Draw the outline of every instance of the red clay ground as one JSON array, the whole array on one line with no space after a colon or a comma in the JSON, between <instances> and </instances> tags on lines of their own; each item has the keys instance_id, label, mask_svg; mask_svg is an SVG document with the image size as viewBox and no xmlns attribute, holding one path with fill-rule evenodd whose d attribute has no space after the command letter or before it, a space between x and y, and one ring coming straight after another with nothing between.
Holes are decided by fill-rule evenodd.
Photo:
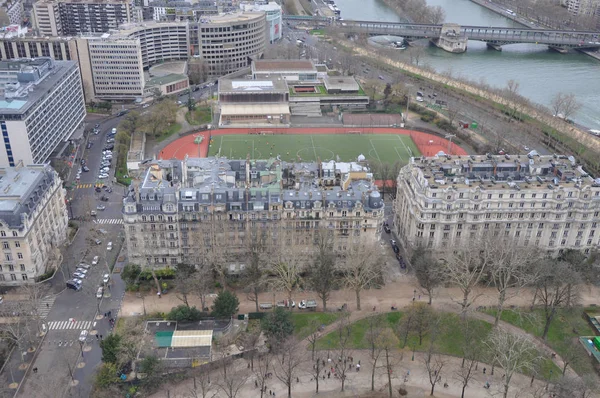
<instances>
[{"instance_id":1,"label":"red clay ground","mask_svg":"<svg viewBox=\"0 0 600 398\"><path fill-rule=\"evenodd\" d=\"M410 135L421 153L425 156L433 156L441 151L447 152L449 141L443 138L434 135L416 131L397 128L352 128L291 128L255 129L241 128L237 129L231 128L205 131L184 136L169 144L162 150L158 156L159 159L170 159L174 158L182 160L187 155L190 157L207 157L210 139L215 136L234 134L259 134L263 131L267 131L274 134L345 134L351 131L353 132L360 131L364 134L393 134ZM466 151L457 145L452 144L450 150L451 154L456 155L467 155ZM203 140L201 144L194 144L194 140L200 135L204 136Z\"/></svg>"}]
</instances>

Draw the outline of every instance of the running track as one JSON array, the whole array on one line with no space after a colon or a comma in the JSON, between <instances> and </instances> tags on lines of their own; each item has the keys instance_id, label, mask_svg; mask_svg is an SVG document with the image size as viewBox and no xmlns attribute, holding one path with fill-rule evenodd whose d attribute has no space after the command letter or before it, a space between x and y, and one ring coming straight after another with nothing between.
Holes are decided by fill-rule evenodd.
<instances>
[{"instance_id":1,"label":"running track","mask_svg":"<svg viewBox=\"0 0 600 398\"><path fill-rule=\"evenodd\" d=\"M210 139L215 136L226 135L259 134L263 131L276 134L346 134L350 132L356 133L358 131L368 134L393 134L410 135L422 154L426 156L433 156L440 151L448 151L448 140L435 135L416 131L397 128L349 128L341 127L339 128L292 128L270 129L250 129L246 128L232 129L234 128L225 129L209 130L191 134L180 138L174 141L161 150L158 159L172 159L174 158L182 160L187 155L190 157L207 157ZM455 155L467 155L466 151L453 143L450 151ZM199 135L203 135L204 138L201 144L194 144L194 140Z\"/></svg>"}]
</instances>

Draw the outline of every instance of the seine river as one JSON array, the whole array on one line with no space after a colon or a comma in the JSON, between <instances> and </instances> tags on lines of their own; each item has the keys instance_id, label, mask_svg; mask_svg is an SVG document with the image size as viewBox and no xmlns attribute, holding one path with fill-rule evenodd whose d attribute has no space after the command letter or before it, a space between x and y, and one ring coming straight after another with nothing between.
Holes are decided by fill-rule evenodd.
<instances>
[{"instance_id":1,"label":"seine river","mask_svg":"<svg viewBox=\"0 0 600 398\"><path fill-rule=\"evenodd\" d=\"M489 50L483 42L470 41L467 52L463 54L451 54L432 46L428 47L426 54L420 61L441 72L450 70L454 76L462 76L475 81L483 81L495 87L505 87L508 80L512 79L519 82L521 94L533 101L548 106L553 97L559 92L575 94L582 106L579 112L572 118L578 122L593 129L600 129L600 61L579 53L564 55L549 50L546 46L531 44L520 44L504 46L502 51ZM467 25L496 26L506 27L517 26L512 21L467 0L427 0L429 5L439 5L446 11L446 21ZM380 0L335 0L341 10L343 19L374 20L396 22L406 21Z\"/></svg>"}]
</instances>

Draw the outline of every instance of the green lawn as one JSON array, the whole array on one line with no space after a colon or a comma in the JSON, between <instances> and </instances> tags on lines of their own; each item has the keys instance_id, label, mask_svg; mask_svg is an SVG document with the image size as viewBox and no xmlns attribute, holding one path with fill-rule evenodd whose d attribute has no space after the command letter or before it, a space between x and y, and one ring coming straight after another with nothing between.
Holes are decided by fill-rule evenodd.
<instances>
[{"instance_id":1,"label":"green lawn","mask_svg":"<svg viewBox=\"0 0 600 398\"><path fill-rule=\"evenodd\" d=\"M159 136L158 136L156 140L157 142L161 142L169 137L174 134L178 133L181 129L181 125L178 123L172 123L170 127Z\"/></svg>"},{"instance_id":2,"label":"green lawn","mask_svg":"<svg viewBox=\"0 0 600 398\"><path fill-rule=\"evenodd\" d=\"M212 119L211 108L203 107L205 108L197 108L193 111L188 111L185 116L187 122L191 125L198 125L207 124L211 123Z\"/></svg>"},{"instance_id":3,"label":"green lawn","mask_svg":"<svg viewBox=\"0 0 600 398\"><path fill-rule=\"evenodd\" d=\"M564 355L565 352L570 349L568 342L581 336L595 336L594 332L587 323L581 316L583 309L577 308L578 309L559 310L551 324L547 338L547 344L560 355ZM502 314L501 319L506 322L516 326L536 336L541 337L544 325L544 317L542 308L531 311L521 311L505 310ZM572 364L575 371L581 375L594 372L593 365L587 356L585 349L576 343L576 349L580 351L582 357L582 361L577 361ZM495 310L487 310L488 314L495 316Z\"/></svg>"},{"instance_id":4,"label":"green lawn","mask_svg":"<svg viewBox=\"0 0 600 398\"><path fill-rule=\"evenodd\" d=\"M341 161L356 161L360 154L364 155L367 160L375 160L390 163L398 161L403 165L407 164L408 160L411 156L420 156L420 152L409 136L405 135L350 134L340 135L289 135L223 135L214 137L209 149L209 156L221 155L233 159L245 159L248 153L252 159L261 159L279 156L285 161L297 161L299 156L303 161L316 161L318 156L322 161L337 160L338 155Z\"/></svg>"},{"instance_id":5,"label":"green lawn","mask_svg":"<svg viewBox=\"0 0 600 398\"><path fill-rule=\"evenodd\" d=\"M303 313L293 313L291 317L292 321L294 325L294 333L298 338L302 339L310 335L313 331L311 327L313 320L319 325L328 325L334 322L339 318L340 314L338 313L330 313L308 312Z\"/></svg>"},{"instance_id":6,"label":"green lawn","mask_svg":"<svg viewBox=\"0 0 600 398\"><path fill-rule=\"evenodd\" d=\"M458 315L449 313L441 313L442 321L442 325L441 334L438 338L437 348L440 353L458 357L462 356L461 348L464 338ZM369 328L370 319L363 319L352 324L350 334L351 348L356 349L368 349L369 345L367 337L367 333ZM397 335L399 342L398 348L401 348L402 338L399 334L397 329L403 314L401 311L380 315L394 332ZM317 349L335 349L337 345L337 338L335 330L321 338L317 343ZM548 358L543 360L541 367L543 377L558 377L562 371ZM407 341L406 350L413 350L420 351L426 349L430 343L430 336L425 336L421 345L418 344L418 336L412 334ZM491 324L483 321L473 320L474 324L478 331L478 336L474 340L479 341L483 340L488 335L492 328Z\"/></svg>"}]
</instances>

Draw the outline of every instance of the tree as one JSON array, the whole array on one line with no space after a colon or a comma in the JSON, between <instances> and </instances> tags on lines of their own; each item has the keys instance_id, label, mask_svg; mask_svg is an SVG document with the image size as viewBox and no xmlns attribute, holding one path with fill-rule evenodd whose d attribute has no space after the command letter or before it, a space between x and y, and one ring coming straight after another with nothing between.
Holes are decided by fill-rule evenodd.
<instances>
[{"instance_id":1,"label":"tree","mask_svg":"<svg viewBox=\"0 0 600 398\"><path fill-rule=\"evenodd\" d=\"M118 142L127 142L118 134L122 133L126 134L128 138L135 133L139 129L141 125L142 119L138 111L132 110L125 115L120 123L118 128L118 132L115 139Z\"/></svg>"},{"instance_id":2,"label":"tree","mask_svg":"<svg viewBox=\"0 0 600 398\"><path fill-rule=\"evenodd\" d=\"M427 373L428 381L430 382L431 388L430 395L433 396L436 384L441 381L441 377L442 371L446 363L443 357L435 352L433 342L429 349L426 353L424 358L424 362Z\"/></svg>"},{"instance_id":3,"label":"tree","mask_svg":"<svg viewBox=\"0 0 600 398\"><path fill-rule=\"evenodd\" d=\"M553 115L562 119L567 120L575 113L581 108L581 104L577 101L574 94L565 94L559 91L552 100L551 104Z\"/></svg>"},{"instance_id":4,"label":"tree","mask_svg":"<svg viewBox=\"0 0 600 398\"><path fill-rule=\"evenodd\" d=\"M344 391L347 374L349 370L347 363L347 359L351 353L350 348L351 344L350 340L351 332L351 324L349 320L349 314L345 313L337 324L336 331L337 345L336 356L338 357L338 361L335 366L336 374L339 378L341 382L341 391Z\"/></svg>"},{"instance_id":5,"label":"tree","mask_svg":"<svg viewBox=\"0 0 600 398\"><path fill-rule=\"evenodd\" d=\"M434 317L434 313L431 307L425 303L419 302L415 302L409 309L414 313L413 328L415 332L419 338L419 346L421 346L423 341L423 337L430 331L432 322Z\"/></svg>"},{"instance_id":6,"label":"tree","mask_svg":"<svg viewBox=\"0 0 600 398\"><path fill-rule=\"evenodd\" d=\"M444 10L441 6L435 6L431 7L428 7L428 13L427 18L429 23L438 25L443 23L445 21L446 15L445 11Z\"/></svg>"},{"instance_id":7,"label":"tree","mask_svg":"<svg viewBox=\"0 0 600 398\"><path fill-rule=\"evenodd\" d=\"M219 318L230 318L238 312L239 306L239 301L235 293L225 290L220 292L219 292L217 296L214 301L212 308L212 316Z\"/></svg>"},{"instance_id":8,"label":"tree","mask_svg":"<svg viewBox=\"0 0 600 398\"><path fill-rule=\"evenodd\" d=\"M143 117L142 122L144 130L153 137L157 137L168 129L175 121L178 108L177 104L171 100L164 100L155 105L152 112L150 112Z\"/></svg>"},{"instance_id":9,"label":"tree","mask_svg":"<svg viewBox=\"0 0 600 398\"><path fill-rule=\"evenodd\" d=\"M119 381L116 363L106 362L101 364L100 368L97 373L95 379L95 383L98 387L105 388L109 386L118 382Z\"/></svg>"},{"instance_id":10,"label":"tree","mask_svg":"<svg viewBox=\"0 0 600 398\"><path fill-rule=\"evenodd\" d=\"M191 93L191 91L188 87L188 97L186 106L187 106L189 112L193 112L195 110L196 106Z\"/></svg>"},{"instance_id":11,"label":"tree","mask_svg":"<svg viewBox=\"0 0 600 398\"><path fill-rule=\"evenodd\" d=\"M118 357L121 344L121 336L113 332L100 342L100 347L102 350L102 361L105 363L118 364Z\"/></svg>"},{"instance_id":12,"label":"tree","mask_svg":"<svg viewBox=\"0 0 600 398\"><path fill-rule=\"evenodd\" d=\"M387 376L388 382L388 389L389 397L392 398L392 376L395 363L393 356L393 352L394 352L398 345L398 340L396 336L390 328L385 328L379 336L377 342L377 346L381 351L384 357L385 361L385 368ZM372 388L373 386L373 377L372 379Z\"/></svg>"},{"instance_id":13,"label":"tree","mask_svg":"<svg viewBox=\"0 0 600 398\"><path fill-rule=\"evenodd\" d=\"M408 307L401 319L398 328L398 332L402 337L402 347L404 348L406 345L410 334L413 329L413 324L415 316L415 311L412 307Z\"/></svg>"},{"instance_id":14,"label":"tree","mask_svg":"<svg viewBox=\"0 0 600 398\"><path fill-rule=\"evenodd\" d=\"M290 337L282 343L281 348L275 356L275 361L274 374L287 388L288 394L288 398L292 398L292 389L295 382L300 373L302 364L305 362L305 357L306 351L301 343L293 337Z\"/></svg>"},{"instance_id":15,"label":"tree","mask_svg":"<svg viewBox=\"0 0 600 398\"><path fill-rule=\"evenodd\" d=\"M479 359L480 351L480 339L483 332L482 324L468 318L461 319L460 324L463 338L461 342L462 360L461 367L454 372L454 376L461 386L461 398L464 398L465 391L469 383L474 376L474 371Z\"/></svg>"},{"instance_id":16,"label":"tree","mask_svg":"<svg viewBox=\"0 0 600 398\"><path fill-rule=\"evenodd\" d=\"M188 308L190 307L188 299L189 294L194 290L194 275L193 275L196 271L195 267L192 265L180 263L177 266L175 277L176 293L176 297L184 303Z\"/></svg>"},{"instance_id":17,"label":"tree","mask_svg":"<svg viewBox=\"0 0 600 398\"><path fill-rule=\"evenodd\" d=\"M205 315L194 306L190 307L186 305L180 305L176 307L173 307L167 315L167 319L177 321L179 322L184 321L197 321L201 319Z\"/></svg>"},{"instance_id":18,"label":"tree","mask_svg":"<svg viewBox=\"0 0 600 398\"><path fill-rule=\"evenodd\" d=\"M240 371L232 372L226 372L230 362L226 358L223 362L223 365L220 379L218 383L219 388L221 389L227 398L236 398L239 392L243 387L250 376L248 372L244 370Z\"/></svg>"},{"instance_id":19,"label":"tree","mask_svg":"<svg viewBox=\"0 0 600 398\"><path fill-rule=\"evenodd\" d=\"M246 332L243 336L242 340L246 351L250 360L251 370L254 370L254 360L260 344L261 342L261 331L253 331L251 332Z\"/></svg>"},{"instance_id":20,"label":"tree","mask_svg":"<svg viewBox=\"0 0 600 398\"><path fill-rule=\"evenodd\" d=\"M264 269L265 257L265 243L260 239L251 239L248 256L249 263L242 273L242 279L244 283L246 295L247 299L255 303L256 312L260 312L259 303L259 295L266 285L267 281Z\"/></svg>"},{"instance_id":21,"label":"tree","mask_svg":"<svg viewBox=\"0 0 600 398\"><path fill-rule=\"evenodd\" d=\"M324 357L320 355L315 358L314 357L314 351L312 359L313 365L312 370L309 370L310 373L315 382L315 393L318 394L319 392L319 383L321 375L321 373L325 367L326 362Z\"/></svg>"},{"instance_id":22,"label":"tree","mask_svg":"<svg viewBox=\"0 0 600 398\"><path fill-rule=\"evenodd\" d=\"M411 259L411 265L415 271L415 275L420 286L428 296L428 304L431 305L434 292L444 281L444 274L440 264L437 260L435 260L429 251L422 247L417 247Z\"/></svg>"},{"instance_id":23,"label":"tree","mask_svg":"<svg viewBox=\"0 0 600 398\"><path fill-rule=\"evenodd\" d=\"M190 80L190 84L196 85L205 82L207 79L209 70L207 65L205 61L201 59L194 58L188 62L188 76Z\"/></svg>"},{"instance_id":24,"label":"tree","mask_svg":"<svg viewBox=\"0 0 600 398\"><path fill-rule=\"evenodd\" d=\"M323 311L327 311L327 302L331 293L337 285L335 255L333 245L333 239L328 235L326 231L319 231L316 238L317 252L314 259L313 264L310 270L310 284L312 288L317 294L323 304Z\"/></svg>"},{"instance_id":25,"label":"tree","mask_svg":"<svg viewBox=\"0 0 600 398\"><path fill-rule=\"evenodd\" d=\"M139 265L135 264L127 264L123 269L121 273L121 276L122 280L127 284L125 285L130 285L134 284L137 280L142 271L141 267Z\"/></svg>"},{"instance_id":26,"label":"tree","mask_svg":"<svg viewBox=\"0 0 600 398\"><path fill-rule=\"evenodd\" d=\"M193 293L200 298L201 306L201 310L204 312L208 311L208 306L207 308L206 302L208 295L212 292L215 285L214 283L213 274L210 267L204 264L200 264L198 268L194 274Z\"/></svg>"},{"instance_id":27,"label":"tree","mask_svg":"<svg viewBox=\"0 0 600 398\"><path fill-rule=\"evenodd\" d=\"M146 384L156 382L157 377L160 373L162 365L161 361L154 355L151 355L144 358L140 363L140 372L146 375L145 376L144 380Z\"/></svg>"},{"instance_id":28,"label":"tree","mask_svg":"<svg viewBox=\"0 0 600 398\"><path fill-rule=\"evenodd\" d=\"M582 350L580 348L581 346L576 341L570 340L561 343L562 348L560 353L562 353L561 358L563 361L562 375L565 376L567 369L569 366L573 367L573 364L576 364L584 358Z\"/></svg>"},{"instance_id":29,"label":"tree","mask_svg":"<svg viewBox=\"0 0 600 398\"><path fill-rule=\"evenodd\" d=\"M258 357L256 362L256 366L252 369L255 377L256 383L260 391L260 397L262 398L265 390L266 385L270 368L271 360L271 356L267 353L261 353Z\"/></svg>"},{"instance_id":30,"label":"tree","mask_svg":"<svg viewBox=\"0 0 600 398\"><path fill-rule=\"evenodd\" d=\"M497 239L495 245L490 245L487 247L491 250L490 257L490 272L492 282L498 293L496 308L496 312L494 325L497 326L503 311L505 302L510 298L519 295L522 288L532 285L536 280L538 276L536 262L539 261L538 253L535 249L518 247L518 242L511 239Z\"/></svg>"},{"instance_id":31,"label":"tree","mask_svg":"<svg viewBox=\"0 0 600 398\"><path fill-rule=\"evenodd\" d=\"M360 292L370 287L381 278L382 272L381 265L381 253L379 245L373 242L362 241L351 246L349 250L346 252L341 271L344 275L343 281L344 285L355 293L357 310L361 310Z\"/></svg>"},{"instance_id":32,"label":"tree","mask_svg":"<svg viewBox=\"0 0 600 398\"><path fill-rule=\"evenodd\" d=\"M199 375L193 377L193 388L189 390L190 394L190 398L214 398L218 395L215 391L215 384L211 383L209 371L202 367Z\"/></svg>"},{"instance_id":33,"label":"tree","mask_svg":"<svg viewBox=\"0 0 600 398\"><path fill-rule=\"evenodd\" d=\"M293 292L299 287L302 282L301 274L303 270L302 253L299 253L297 249L288 245L272 257L271 272L274 276L270 279L274 289L283 291L287 294L288 303L292 301Z\"/></svg>"},{"instance_id":34,"label":"tree","mask_svg":"<svg viewBox=\"0 0 600 398\"><path fill-rule=\"evenodd\" d=\"M464 319L468 310L479 295L474 295L474 290L487 274L489 265L489 258L487 255L491 252L486 248L490 243L489 239L469 241L460 251L453 251L449 252L446 258L441 259L441 264L445 279L460 289L463 298L459 301L461 308L461 315Z\"/></svg>"},{"instance_id":35,"label":"tree","mask_svg":"<svg viewBox=\"0 0 600 398\"><path fill-rule=\"evenodd\" d=\"M284 341L294 333L294 326L291 320L290 313L281 307L277 307L273 312L267 314L261 321L261 328L269 340L275 345Z\"/></svg>"},{"instance_id":36,"label":"tree","mask_svg":"<svg viewBox=\"0 0 600 398\"><path fill-rule=\"evenodd\" d=\"M557 310L568 302L575 302L578 296L577 291L572 291L571 286L579 282L579 275L569 264L563 261L551 259L548 259L539 265L539 279L538 279L536 296L543 306L544 319L545 323L543 331L542 338L546 340L550 325L556 314Z\"/></svg>"},{"instance_id":37,"label":"tree","mask_svg":"<svg viewBox=\"0 0 600 398\"><path fill-rule=\"evenodd\" d=\"M321 336L320 331L319 332L321 325L318 319L311 319L309 323L303 332L307 332L307 336L306 339L309 343L311 350L311 360L314 360L315 353L317 342Z\"/></svg>"},{"instance_id":38,"label":"tree","mask_svg":"<svg viewBox=\"0 0 600 398\"><path fill-rule=\"evenodd\" d=\"M539 356L532 342L529 341L527 336L523 335L515 335L507 332L499 328L495 328L484 343L491 355L492 363L496 363L502 368L505 375L502 381L503 385L503 397L507 398L511 380L516 373L522 373L532 369Z\"/></svg>"},{"instance_id":39,"label":"tree","mask_svg":"<svg viewBox=\"0 0 600 398\"><path fill-rule=\"evenodd\" d=\"M389 98L392 93L392 88L391 83L387 83L385 87L383 92L384 96L384 99L387 104Z\"/></svg>"}]
</instances>

